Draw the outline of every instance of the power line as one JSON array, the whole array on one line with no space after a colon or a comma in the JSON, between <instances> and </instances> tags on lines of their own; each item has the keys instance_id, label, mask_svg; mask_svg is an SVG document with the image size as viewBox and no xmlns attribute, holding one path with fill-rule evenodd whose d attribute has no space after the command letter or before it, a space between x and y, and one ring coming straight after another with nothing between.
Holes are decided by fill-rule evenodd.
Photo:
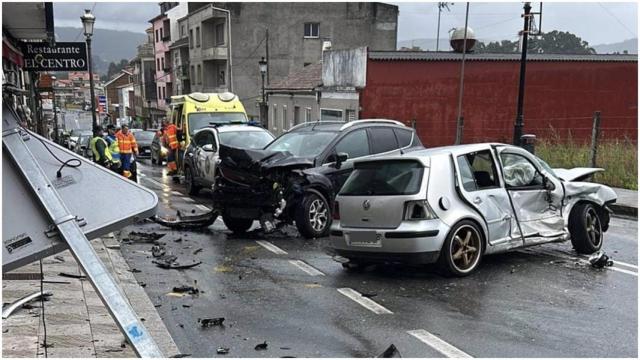
<instances>
[{"instance_id":1,"label":"power line","mask_svg":"<svg viewBox=\"0 0 640 360\"><path fill-rule=\"evenodd\" d=\"M632 36L636 37L638 35L635 33L625 24L614 14L608 9L599 2L598 1L598 5L601 7L612 17L629 32Z\"/></svg>"}]
</instances>

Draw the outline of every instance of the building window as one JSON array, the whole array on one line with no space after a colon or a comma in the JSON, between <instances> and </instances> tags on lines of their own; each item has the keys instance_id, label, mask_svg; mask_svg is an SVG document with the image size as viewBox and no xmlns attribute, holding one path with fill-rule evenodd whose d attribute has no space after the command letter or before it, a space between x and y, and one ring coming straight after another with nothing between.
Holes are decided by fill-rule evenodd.
<instances>
[{"instance_id":1,"label":"building window","mask_svg":"<svg viewBox=\"0 0 640 360\"><path fill-rule=\"evenodd\" d=\"M200 27L196 27L196 37L195 41L196 43L196 47L200 47Z\"/></svg>"},{"instance_id":2,"label":"building window","mask_svg":"<svg viewBox=\"0 0 640 360\"><path fill-rule=\"evenodd\" d=\"M161 60L161 68L163 69L165 68L164 57L162 57Z\"/></svg>"},{"instance_id":3,"label":"building window","mask_svg":"<svg viewBox=\"0 0 640 360\"><path fill-rule=\"evenodd\" d=\"M219 86L227 84L226 83L225 72L224 70L220 70L218 74L218 84Z\"/></svg>"},{"instance_id":4,"label":"building window","mask_svg":"<svg viewBox=\"0 0 640 360\"><path fill-rule=\"evenodd\" d=\"M348 122L356 120L356 114L355 110L351 110L347 109L346 112L346 121L348 121Z\"/></svg>"},{"instance_id":5,"label":"building window","mask_svg":"<svg viewBox=\"0 0 640 360\"><path fill-rule=\"evenodd\" d=\"M307 38L318 38L319 36L319 23L305 23L304 26L304 37Z\"/></svg>"},{"instance_id":6,"label":"building window","mask_svg":"<svg viewBox=\"0 0 640 360\"><path fill-rule=\"evenodd\" d=\"M293 114L294 125L296 125L300 124L300 107L298 106L294 106L294 116Z\"/></svg>"},{"instance_id":7,"label":"building window","mask_svg":"<svg viewBox=\"0 0 640 360\"><path fill-rule=\"evenodd\" d=\"M290 125L288 124L287 117L287 105L283 105L282 112L282 130L290 128Z\"/></svg>"},{"instance_id":8,"label":"building window","mask_svg":"<svg viewBox=\"0 0 640 360\"><path fill-rule=\"evenodd\" d=\"M216 24L215 28L215 32L216 46L219 46L224 45L225 41L224 40L224 23L219 23L221 24Z\"/></svg>"},{"instance_id":9,"label":"building window","mask_svg":"<svg viewBox=\"0 0 640 360\"><path fill-rule=\"evenodd\" d=\"M183 25L181 25L180 30L180 38L181 38L185 37L186 33L185 35L185 26Z\"/></svg>"},{"instance_id":10,"label":"building window","mask_svg":"<svg viewBox=\"0 0 640 360\"><path fill-rule=\"evenodd\" d=\"M190 68L190 82L191 84L195 84L195 69L193 65L191 65Z\"/></svg>"},{"instance_id":11,"label":"building window","mask_svg":"<svg viewBox=\"0 0 640 360\"><path fill-rule=\"evenodd\" d=\"M277 104L273 104L272 119L272 123L274 132L277 131Z\"/></svg>"},{"instance_id":12,"label":"building window","mask_svg":"<svg viewBox=\"0 0 640 360\"><path fill-rule=\"evenodd\" d=\"M162 87L162 98L165 99L166 99L166 87Z\"/></svg>"},{"instance_id":13,"label":"building window","mask_svg":"<svg viewBox=\"0 0 640 360\"><path fill-rule=\"evenodd\" d=\"M193 31L191 28L189 31L189 48L192 49L193 49L194 45L193 47Z\"/></svg>"},{"instance_id":14,"label":"building window","mask_svg":"<svg viewBox=\"0 0 640 360\"><path fill-rule=\"evenodd\" d=\"M342 110L334 109L320 109L320 120L323 121L343 121L343 112Z\"/></svg>"},{"instance_id":15,"label":"building window","mask_svg":"<svg viewBox=\"0 0 640 360\"><path fill-rule=\"evenodd\" d=\"M158 42L159 40L159 31L157 28L155 31L155 42Z\"/></svg>"},{"instance_id":16,"label":"building window","mask_svg":"<svg viewBox=\"0 0 640 360\"><path fill-rule=\"evenodd\" d=\"M197 84L202 84L202 75L201 66L199 63L197 66Z\"/></svg>"},{"instance_id":17,"label":"building window","mask_svg":"<svg viewBox=\"0 0 640 360\"><path fill-rule=\"evenodd\" d=\"M157 93L159 99L161 96L161 87L158 87L158 90L157 88L158 92Z\"/></svg>"},{"instance_id":18,"label":"building window","mask_svg":"<svg viewBox=\"0 0 640 360\"><path fill-rule=\"evenodd\" d=\"M161 68L160 63L160 59L158 58L156 59L157 65L157 71L160 71Z\"/></svg>"},{"instance_id":19,"label":"building window","mask_svg":"<svg viewBox=\"0 0 640 360\"><path fill-rule=\"evenodd\" d=\"M313 110L309 107L308 107L306 108L305 109L305 122L309 122L312 121L311 118L311 110Z\"/></svg>"},{"instance_id":20,"label":"building window","mask_svg":"<svg viewBox=\"0 0 640 360\"><path fill-rule=\"evenodd\" d=\"M160 33L160 40L162 40L163 36L164 38L163 29L161 28L159 29Z\"/></svg>"}]
</instances>

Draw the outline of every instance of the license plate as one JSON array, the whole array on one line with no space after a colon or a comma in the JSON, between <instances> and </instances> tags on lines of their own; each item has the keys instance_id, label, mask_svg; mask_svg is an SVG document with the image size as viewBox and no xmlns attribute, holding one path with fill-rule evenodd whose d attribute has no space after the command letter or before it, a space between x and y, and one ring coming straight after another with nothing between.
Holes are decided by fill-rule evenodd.
<instances>
[{"instance_id":1,"label":"license plate","mask_svg":"<svg viewBox=\"0 0 640 360\"><path fill-rule=\"evenodd\" d=\"M145 148L144 153L150 153L150 149L146 149Z\"/></svg>"},{"instance_id":2,"label":"license plate","mask_svg":"<svg viewBox=\"0 0 640 360\"><path fill-rule=\"evenodd\" d=\"M360 231L358 232L345 232L345 239L348 245L354 246L369 247L382 247L382 233L375 231Z\"/></svg>"}]
</instances>

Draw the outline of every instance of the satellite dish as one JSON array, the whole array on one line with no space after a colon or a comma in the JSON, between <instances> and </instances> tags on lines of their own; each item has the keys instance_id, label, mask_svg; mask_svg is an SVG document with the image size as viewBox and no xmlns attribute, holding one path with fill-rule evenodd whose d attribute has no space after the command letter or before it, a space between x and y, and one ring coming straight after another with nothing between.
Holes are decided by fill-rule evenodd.
<instances>
[{"instance_id":1,"label":"satellite dish","mask_svg":"<svg viewBox=\"0 0 640 360\"><path fill-rule=\"evenodd\" d=\"M455 28L450 31L450 44L454 51L457 52L462 53L464 48L465 28L460 26L459 28ZM467 27L466 42L466 52L468 53L472 51L477 41L475 35L474 31L469 27Z\"/></svg>"}]
</instances>

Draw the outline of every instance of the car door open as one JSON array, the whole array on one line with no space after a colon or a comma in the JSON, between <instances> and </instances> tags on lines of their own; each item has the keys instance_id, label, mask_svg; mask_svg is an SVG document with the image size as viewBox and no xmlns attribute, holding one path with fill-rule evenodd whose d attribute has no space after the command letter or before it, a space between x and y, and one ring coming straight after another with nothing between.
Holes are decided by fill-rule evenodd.
<instances>
[{"instance_id":1,"label":"car door open","mask_svg":"<svg viewBox=\"0 0 640 360\"><path fill-rule=\"evenodd\" d=\"M533 158L524 150L497 148L501 164L502 175L516 215L526 245L543 242L552 241L567 234L562 215L562 204L564 193L562 185L557 179L544 173L542 169L537 166Z\"/></svg>"}]
</instances>

